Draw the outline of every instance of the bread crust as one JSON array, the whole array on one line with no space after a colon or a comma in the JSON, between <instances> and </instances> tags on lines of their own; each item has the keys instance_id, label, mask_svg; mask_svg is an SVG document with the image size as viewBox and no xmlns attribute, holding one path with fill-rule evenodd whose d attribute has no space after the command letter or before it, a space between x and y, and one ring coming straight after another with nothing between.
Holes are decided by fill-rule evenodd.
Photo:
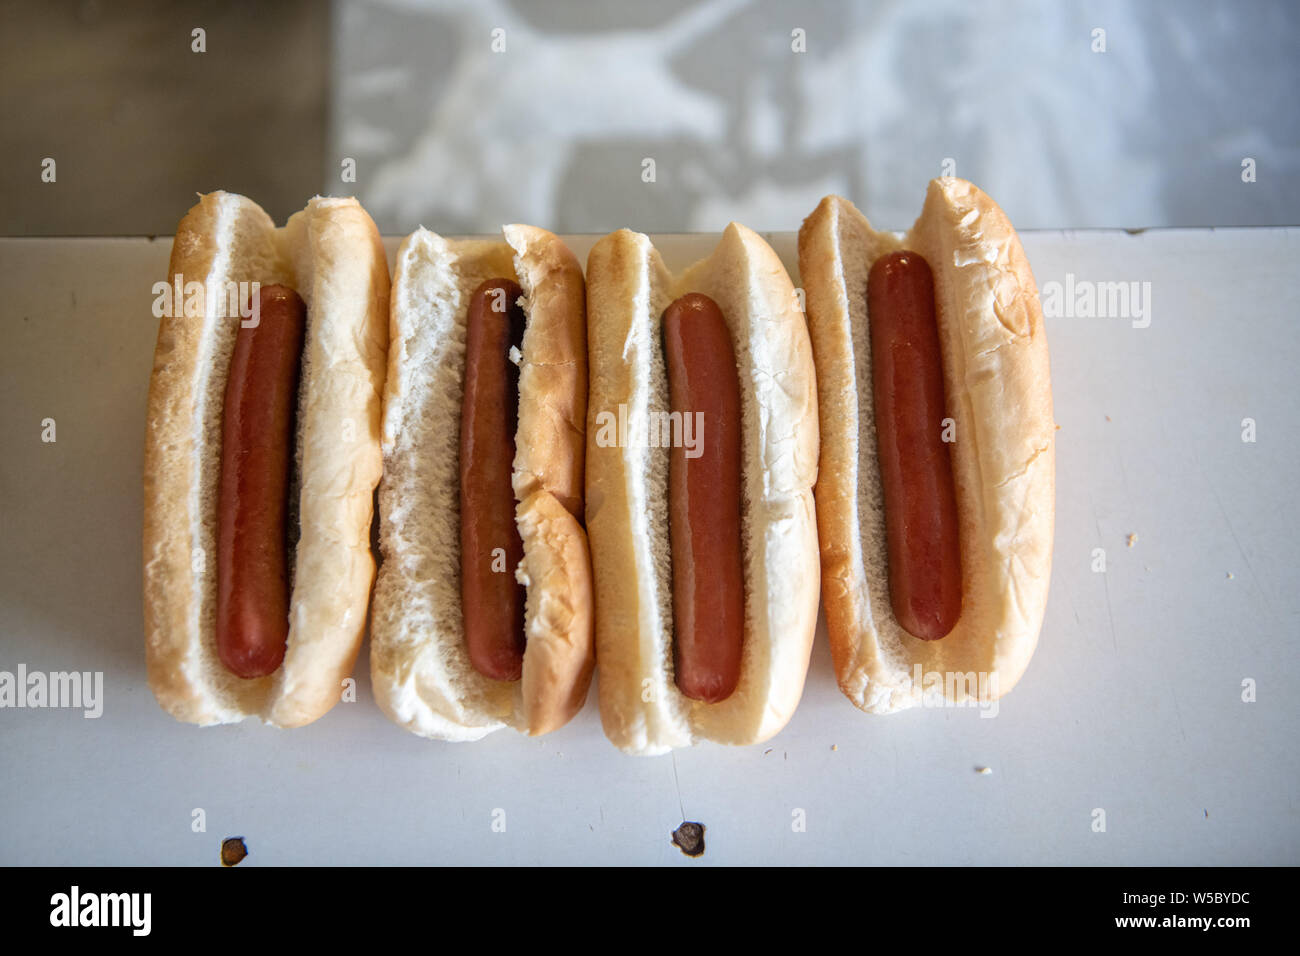
<instances>
[{"instance_id":1,"label":"bread crust","mask_svg":"<svg viewBox=\"0 0 1300 956\"><path fill-rule=\"evenodd\" d=\"M254 716L279 727L298 726L320 717L340 698L340 680L350 672L362 637L373 564L369 549L372 493L378 478L379 399L384 372L388 273L377 229L354 199L315 199L282 230L251 199L221 191L203 195L178 226L168 272L219 290L228 282L284 283L297 288L309 307L295 452L301 490L289 637L284 666L268 677L244 681L225 670L217 658L215 626L217 489L220 471L222 398L239 320L210 295L203 296L203 316L186 316L177 309L161 320L149 393L144 470L144 610L148 680L161 706L178 719L201 724L233 722Z\"/></svg>"},{"instance_id":2,"label":"bread crust","mask_svg":"<svg viewBox=\"0 0 1300 956\"><path fill-rule=\"evenodd\" d=\"M398 252L390 328L394 344L384 402L384 476L380 488L380 542L383 559L374 596L371 630L371 671L376 701L391 720L421 736L450 741L472 741L506 725L535 736L566 724L584 704L594 668L591 573L586 534L573 513L581 514L586 392L585 285L577 259L558 237L534 226L504 226L505 241L448 240L422 229L407 237ZM512 478L524 556L516 575L528 587L524 622L528 640L520 682L491 681L473 669L465 646L459 580L459 426L464 374L466 309L474 288L490 277L519 281L527 319L521 351L519 420Z\"/></svg>"},{"instance_id":3,"label":"bread crust","mask_svg":"<svg viewBox=\"0 0 1300 956\"><path fill-rule=\"evenodd\" d=\"M513 223L502 230L515 255L515 263L528 317L522 348L524 360L520 367L518 434L528 440L518 441L512 481L517 501L522 502L539 489L550 491L573 515L582 516L587 390L586 302L585 280L580 264L568 246L547 230Z\"/></svg>"},{"instance_id":4,"label":"bread crust","mask_svg":"<svg viewBox=\"0 0 1300 956\"><path fill-rule=\"evenodd\" d=\"M315 198L287 226L300 289L310 316L298 415L300 476L299 521L288 649L278 678L280 691L270 712L270 723L286 727L304 725L326 712L340 697L342 680L350 675L363 638L375 564L370 542L375 489L381 477L380 416L388 345L387 324L390 284L387 260L376 225L355 199Z\"/></svg>"},{"instance_id":5,"label":"bread crust","mask_svg":"<svg viewBox=\"0 0 1300 956\"><path fill-rule=\"evenodd\" d=\"M526 617L527 644L520 687L523 713L519 729L533 736L549 733L569 722L584 706L595 665L594 640L594 605L587 537L578 521L555 495L541 488L519 503L516 515L525 550L519 577L528 587Z\"/></svg>"},{"instance_id":6,"label":"bread crust","mask_svg":"<svg viewBox=\"0 0 1300 956\"><path fill-rule=\"evenodd\" d=\"M602 724L609 739L625 752L652 755L703 740L746 745L770 738L787 723L801 695L816 623L819 580L812 487L816 479L818 436L817 405L811 346L790 278L768 244L746 227L731 223L712 254L673 278L646 236L623 229L610 234L595 244L587 260L590 381L588 416L587 521L595 571L597 653ZM742 540L745 575L745 631L739 688L725 701L709 704L688 699L675 686L672 668L671 556L667 536L667 448L648 447L635 438L656 413L668 407L659 327L664 307L687 292L701 292L716 300L726 319L736 353L742 408ZM630 439L610 442L610 426L623 414Z\"/></svg>"},{"instance_id":7,"label":"bread crust","mask_svg":"<svg viewBox=\"0 0 1300 956\"><path fill-rule=\"evenodd\" d=\"M903 238L876 231L849 201L829 195L803 223L799 236L799 257L817 366L823 440L817 496L824 599L833 658L841 690L861 709L880 714L925 704L988 702L1009 691L1023 673L1036 645L1048 593L1054 514L1054 429L1047 344L1035 283L1014 229L994 201L967 181L944 177L931 182L920 218ZM948 412L956 427L952 455L959 514L963 588L963 612L954 630L940 641L923 642L901 630L889 602L883 501L876 455L866 304L866 274L877 257L902 247L918 251L932 265Z\"/></svg>"}]
</instances>

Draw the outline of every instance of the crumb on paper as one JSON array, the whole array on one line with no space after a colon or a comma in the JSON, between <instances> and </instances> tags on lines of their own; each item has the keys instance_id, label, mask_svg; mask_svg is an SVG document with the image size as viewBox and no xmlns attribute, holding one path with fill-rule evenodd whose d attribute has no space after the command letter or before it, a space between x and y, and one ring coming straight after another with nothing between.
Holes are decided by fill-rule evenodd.
<instances>
[{"instance_id":1,"label":"crumb on paper","mask_svg":"<svg viewBox=\"0 0 1300 956\"><path fill-rule=\"evenodd\" d=\"M981 775L991 775L993 772L992 768L988 766L976 766L976 772Z\"/></svg>"},{"instance_id":2,"label":"crumb on paper","mask_svg":"<svg viewBox=\"0 0 1300 956\"><path fill-rule=\"evenodd\" d=\"M1208 819L1209 814L1208 813L1208 809L1204 809L1204 817Z\"/></svg>"},{"instance_id":3,"label":"crumb on paper","mask_svg":"<svg viewBox=\"0 0 1300 956\"><path fill-rule=\"evenodd\" d=\"M1110 416L1106 414L1105 419L1107 422L1111 422L1112 420Z\"/></svg>"},{"instance_id":4,"label":"crumb on paper","mask_svg":"<svg viewBox=\"0 0 1300 956\"><path fill-rule=\"evenodd\" d=\"M705 852L705 844L704 839L705 827L702 823L685 821L672 834L672 843L680 849L684 855L697 858Z\"/></svg>"},{"instance_id":5,"label":"crumb on paper","mask_svg":"<svg viewBox=\"0 0 1300 956\"><path fill-rule=\"evenodd\" d=\"M1127 535L1126 542L1128 547L1131 548L1134 546L1138 539L1138 535L1135 533L1131 533Z\"/></svg>"},{"instance_id":6,"label":"crumb on paper","mask_svg":"<svg viewBox=\"0 0 1300 956\"><path fill-rule=\"evenodd\" d=\"M773 752L773 750L774 749L770 748L764 751L764 756Z\"/></svg>"},{"instance_id":7,"label":"crumb on paper","mask_svg":"<svg viewBox=\"0 0 1300 956\"><path fill-rule=\"evenodd\" d=\"M1227 572L1226 573L1226 579L1230 580L1234 579L1235 576L1234 576L1233 572L1229 571Z\"/></svg>"},{"instance_id":8,"label":"crumb on paper","mask_svg":"<svg viewBox=\"0 0 1300 956\"><path fill-rule=\"evenodd\" d=\"M836 751L838 750L838 746L836 744L832 744L830 748L831 751Z\"/></svg>"},{"instance_id":9,"label":"crumb on paper","mask_svg":"<svg viewBox=\"0 0 1300 956\"><path fill-rule=\"evenodd\" d=\"M238 865L248 854L243 837L231 837L223 840L221 847L221 865L228 867Z\"/></svg>"}]
</instances>

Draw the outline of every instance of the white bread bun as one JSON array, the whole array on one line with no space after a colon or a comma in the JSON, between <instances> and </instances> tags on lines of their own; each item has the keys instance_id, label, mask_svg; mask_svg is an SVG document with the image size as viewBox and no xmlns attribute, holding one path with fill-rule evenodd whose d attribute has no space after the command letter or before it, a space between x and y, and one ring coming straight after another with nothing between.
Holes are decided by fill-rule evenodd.
<instances>
[{"instance_id":1,"label":"white bread bun","mask_svg":"<svg viewBox=\"0 0 1300 956\"><path fill-rule=\"evenodd\" d=\"M525 225L505 226L506 241L448 240L422 228L406 238L398 249L391 310L392 348L384 400L383 436L384 474L379 491L381 564L373 600L371 628L371 671L375 699L389 718L414 733L441 740L470 741L506 725L535 736L566 724L585 702L594 666L591 572L586 533L565 505L581 513L586 393L585 293L581 268L569 248L550 232ZM520 681L496 681L473 670L465 642L460 587L459 440L469 299L479 284L494 277L518 281L527 318L521 351L517 445L512 477L524 557L516 576L527 585L525 624L527 644Z\"/></svg>"},{"instance_id":2,"label":"white bread bun","mask_svg":"<svg viewBox=\"0 0 1300 956\"><path fill-rule=\"evenodd\" d=\"M216 542L224 393L239 323L213 294L204 296L203 315L187 317L179 306L161 321L149 394L144 471L144 612L149 682L161 705L178 719L205 725L257 717L278 727L296 727L322 716L340 697L342 680L350 673L363 636L374 564L369 544L373 494L380 472L379 434L381 393L385 370L389 275L376 225L354 199L315 198L280 230L257 204L233 193L204 194L180 223L173 246L168 281L178 274L218 291L229 282L281 283L295 288L306 304L308 319L299 392L295 447L298 539L293 552L289 635L283 664L273 675L255 679L237 678L219 662L216 647Z\"/></svg>"},{"instance_id":3,"label":"white bread bun","mask_svg":"<svg viewBox=\"0 0 1300 956\"><path fill-rule=\"evenodd\" d=\"M924 704L965 703L995 699L1017 683L1035 649L1048 594L1054 519L1054 432L1047 344L1035 282L1017 236L1002 210L973 184L954 178L932 180L920 218L904 237L875 231L851 202L836 196L826 196L799 232L799 262L816 360L822 431L819 483L816 490L822 559L823 594L834 663L841 689L859 708L876 714ZM902 630L890 606L883 494L877 459L866 292L868 272L876 259L900 248L919 252L932 266L948 414L956 423L951 450L957 498L962 576L962 612L956 627L940 641L922 641Z\"/></svg>"},{"instance_id":4,"label":"white bread bun","mask_svg":"<svg viewBox=\"0 0 1300 956\"><path fill-rule=\"evenodd\" d=\"M599 693L603 730L625 752L652 755L702 740L748 745L771 737L788 722L801 696L816 624L819 581L813 487L817 472L818 426L812 351L791 281L776 254L755 232L732 222L712 254L674 279L647 236L624 229L598 240L587 261L590 380L587 426L586 518L595 568L597 657L600 667ZM652 412L668 411L665 361L661 344L661 318L666 307L687 292L705 293L719 305L732 336L740 382L742 421L742 542L745 583L745 620L740 682L732 696L711 705L684 697L674 682L672 590L668 487L669 449L630 440L624 446L608 441L610 419L624 406L630 436L645 428Z\"/></svg>"}]
</instances>

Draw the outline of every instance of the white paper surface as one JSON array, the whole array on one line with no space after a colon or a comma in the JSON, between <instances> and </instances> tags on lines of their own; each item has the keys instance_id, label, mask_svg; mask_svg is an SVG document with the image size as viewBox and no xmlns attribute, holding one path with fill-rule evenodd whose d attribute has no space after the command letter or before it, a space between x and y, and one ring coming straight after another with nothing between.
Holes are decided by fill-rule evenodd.
<instances>
[{"instance_id":1,"label":"white paper surface","mask_svg":"<svg viewBox=\"0 0 1300 956\"><path fill-rule=\"evenodd\" d=\"M1023 679L989 720L973 709L915 710L884 718L860 713L838 692L822 627L802 703L789 726L769 744L743 749L706 745L655 759L623 756L602 736L593 692L583 713L563 730L535 741L505 730L471 745L422 741L389 723L371 701L365 647L357 664L358 697L302 730L280 731L254 724L202 729L175 722L156 705L145 680L141 612L141 469L146 398L157 322L150 313L152 284L165 276L171 240L0 240L2 500L5 532L0 538L0 671L103 671L103 717L62 709L0 709L0 864L215 864L223 837L244 836L251 855L241 864L464 863L1256 864L1300 862L1296 753L1300 542L1296 503L1300 289L1295 229L1026 233L1022 237L1041 289L1054 280L1150 282L1150 326L1136 329L1131 318L1048 318L1059 449L1053 583L1039 649ZM659 239L673 269L709 251L715 235ZM706 824L706 854L689 861L669 841L683 818ZM793 270L794 235L770 237ZM570 237L580 260L597 237ZM1093 572L1094 548L1105 548L1107 572ZM56 442L41 441L44 419L56 420ZM1242 442L1244 418L1255 419L1256 442ZM1243 680L1255 681L1255 702L1243 702Z\"/></svg>"}]
</instances>

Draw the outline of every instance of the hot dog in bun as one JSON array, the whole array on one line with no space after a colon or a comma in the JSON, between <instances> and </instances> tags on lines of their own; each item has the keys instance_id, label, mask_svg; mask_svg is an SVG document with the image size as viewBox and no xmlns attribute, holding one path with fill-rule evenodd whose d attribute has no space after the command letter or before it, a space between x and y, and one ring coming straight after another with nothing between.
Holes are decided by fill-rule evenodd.
<instances>
[{"instance_id":1,"label":"hot dog in bun","mask_svg":"<svg viewBox=\"0 0 1300 956\"><path fill-rule=\"evenodd\" d=\"M296 727L320 717L338 700L363 636L374 565L369 542L373 495L380 474L379 415L386 356L389 273L375 224L354 199L315 198L280 229L255 202L228 192L204 194L181 222L174 241L149 393L144 470L144 614L149 682L161 705L178 719L201 724L227 723L254 716L279 727Z\"/></svg>"},{"instance_id":2,"label":"hot dog in bun","mask_svg":"<svg viewBox=\"0 0 1300 956\"><path fill-rule=\"evenodd\" d=\"M748 745L770 738L788 722L801 696L817 617L819 572L813 495L818 449L817 399L809 338L792 283L776 254L756 233L733 222L711 255L673 277L646 235L622 229L601 239L590 251L587 269L591 388L587 413L586 515L595 571L596 633L601 718L606 734L622 751L655 755L702 740Z\"/></svg>"},{"instance_id":3,"label":"hot dog in bun","mask_svg":"<svg viewBox=\"0 0 1300 956\"><path fill-rule=\"evenodd\" d=\"M505 240L448 240L422 228L405 239L398 252L391 307L392 345L383 414L384 473L379 493L381 565L372 606L371 671L375 700L392 720L414 733L440 740L469 741L506 726L535 736L561 727L583 706L594 668L591 563L582 519L587 377L585 297L582 270L567 245L547 231L521 224L504 227Z\"/></svg>"},{"instance_id":4,"label":"hot dog in bun","mask_svg":"<svg viewBox=\"0 0 1300 956\"><path fill-rule=\"evenodd\" d=\"M799 262L816 362L821 419L820 471L816 490L824 599L833 658L841 690L861 709L881 714L923 704L984 702L995 699L1017 683L1035 649L1047 599L1054 521L1054 433L1047 345L1035 282L1015 230L997 204L963 179L932 180L920 217L904 237L874 230L850 201L828 195L801 226Z\"/></svg>"}]
</instances>

